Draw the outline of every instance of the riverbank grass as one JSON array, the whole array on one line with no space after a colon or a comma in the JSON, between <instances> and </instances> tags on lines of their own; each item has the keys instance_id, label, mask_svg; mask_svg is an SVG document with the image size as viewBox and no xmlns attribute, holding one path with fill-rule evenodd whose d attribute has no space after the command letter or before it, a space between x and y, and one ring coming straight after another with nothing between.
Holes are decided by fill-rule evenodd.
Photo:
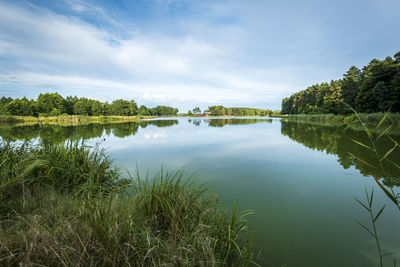
<instances>
[{"instance_id":1,"label":"riverbank grass","mask_svg":"<svg viewBox=\"0 0 400 267\"><path fill-rule=\"evenodd\" d=\"M243 266L252 262L251 239L243 216L250 213L238 214L235 208L232 213L219 206L217 196L197 183L182 170L172 172L162 171L153 177L141 177L138 173L123 180L120 172L103 150L95 147L91 148L82 143L68 143L64 145L43 145L33 146L25 144L19 147L8 144L1 144L0 152L0 265L5 266L160 266Z\"/></svg>"},{"instance_id":2,"label":"riverbank grass","mask_svg":"<svg viewBox=\"0 0 400 267\"><path fill-rule=\"evenodd\" d=\"M141 120L139 119L144 119L155 118L155 116L90 116L70 115L66 115L43 117L21 116L16 116L0 115L0 123L14 123L37 124L37 123L44 124L71 124L94 123L101 123L124 122L133 122Z\"/></svg>"},{"instance_id":3,"label":"riverbank grass","mask_svg":"<svg viewBox=\"0 0 400 267\"><path fill-rule=\"evenodd\" d=\"M325 114L295 114L291 115L283 115L279 116L284 120L289 121L309 121L322 122L345 123L350 120L354 120L356 115L354 114L345 115ZM387 113L389 114L379 112L380 113L358 113L359 118L364 122L369 124L376 125L380 122L383 117L386 116L386 120L384 122L385 125L400 121L400 113Z\"/></svg>"}]
</instances>

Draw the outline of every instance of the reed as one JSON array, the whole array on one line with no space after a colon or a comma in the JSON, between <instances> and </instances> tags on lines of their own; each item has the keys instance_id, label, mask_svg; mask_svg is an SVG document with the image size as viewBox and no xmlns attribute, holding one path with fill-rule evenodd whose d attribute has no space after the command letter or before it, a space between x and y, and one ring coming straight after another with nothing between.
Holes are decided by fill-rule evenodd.
<instances>
[{"instance_id":1,"label":"reed","mask_svg":"<svg viewBox=\"0 0 400 267\"><path fill-rule=\"evenodd\" d=\"M237 213L235 204L234 211L229 211L221 206L216 195L202 186L190 175L181 170L170 172L162 170L153 177L130 174L124 179L107 154L97 147L89 147L82 143L71 142L64 145L47 145L41 144L34 146L26 143L19 146L4 144L0 147L0 266L174 266L178 265L191 266L245 266L253 263L252 240L245 218L251 211Z\"/></svg>"},{"instance_id":2,"label":"reed","mask_svg":"<svg viewBox=\"0 0 400 267\"><path fill-rule=\"evenodd\" d=\"M356 144L365 148L371 151L375 154L378 163L375 167L380 169L384 175L385 175L385 170L383 162L386 161L395 166L400 171L400 167L394 162L388 159L388 156L395 150L400 148L400 144L389 135L389 132L397 122L395 117L389 120L390 113L383 114L379 114L380 118L375 127L371 127L366 121L367 118L362 116L355 111L354 110L354 115L346 122L348 127L355 124L359 125L364 131L368 138L368 143L358 141L353 139ZM378 211L374 213L373 207L374 193L374 189L372 189L370 195L365 188L366 199L365 203L356 198L355 199L369 214L371 228L362 223L357 221L358 224L375 239L379 260L379 266L383 266L385 256L393 256L393 266L396 266L396 251L385 252L382 248L377 229L377 220L381 217L386 206L386 204L380 207ZM397 207L400 212L400 193L394 192L396 191L392 188L384 186L379 179L373 177L378 186ZM383 153L378 151L379 145L379 141L383 136L387 136L393 143L393 147ZM373 164L362 158L361 155L354 155L350 154L353 158L362 163L371 167L373 166ZM374 114L370 119L377 119ZM382 178L387 178L386 175Z\"/></svg>"}]
</instances>

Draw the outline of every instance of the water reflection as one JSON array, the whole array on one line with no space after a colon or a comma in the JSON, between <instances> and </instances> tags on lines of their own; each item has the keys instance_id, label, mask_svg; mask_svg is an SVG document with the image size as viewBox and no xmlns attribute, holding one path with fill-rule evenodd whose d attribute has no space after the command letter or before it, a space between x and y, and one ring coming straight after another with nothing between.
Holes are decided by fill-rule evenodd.
<instances>
[{"instance_id":1,"label":"water reflection","mask_svg":"<svg viewBox=\"0 0 400 267\"><path fill-rule=\"evenodd\" d=\"M366 144L370 144L366 132L347 129L343 126L322 126L300 122L289 122L281 121L281 133L293 140L306 146L306 147L320 151L324 151L328 154L332 154L337 155L339 163L346 169L353 166L361 172L365 176L371 176L377 179L383 179L384 184L391 187L400 185L399 169L393 164L388 161L383 161L383 169L379 167L379 162L375 153L353 141L354 140ZM377 148L379 154L383 156L386 152L393 148L393 142L387 136L380 139ZM386 158L400 166L400 149L396 149ZM354 155L363 161L357 160L351 155ZM395 139L400 139L399 136L394 136Z\"/></svg>"},{"instance_id":2,"label":"water reflection","mask_svg":"<svg viewBox=\"0 0 400 267\"><path fill-rule=\"evenodd\" d=\"M243 118L245 119L239 118L228 118L224 119L205 119L204 121L208 123L209 126L214 127L222 127L226 125L245 125L259 123L272 123L272 120L270 119L265 119L247 118Z\"/></svg>"},{"instance_id":3,"label":"water reflection","mask_svg":"<svg viewBox=\"0 0 400 267\"><path fill-rule=\"evenodd\" d=\"M143 120L139 122L131 122L104 124L100 124L64 125L39 125L41 124L16 126L10 125L4 125L0 126L0 135L4 141L8 142L20 140L27 140L27 141L39 138L45 143L61 143L71 138L84 139L98 138L104 135L108 136L112 135L119 138L122 138L135 135L138 132L139 128L145 128L149 125L159 127L167 127L176 125L180 122L176 119L159 119L155 120ZM206 125L213 127L222 127L226 125L232 125L251 124L264 122L271 123L273 120L261 119L241 119L235 118L213 119L199 119L190 119L187 121L195 126L200 126L202 122Z\"/></svg>"},{"instance_id":4,"label":"water reflection","mask_svg":"<svg viewBox=\"0 0 400 267\"><path fill-rule=\"evenodd\" d=\"M386 173L355 161L348 152L361 157L366 161L376 162L374 155L364 148L355 144L351 138L367 143L367 136L363 131L345 130L340 126L320 125L256 118L193 118L173 118L142 121L138 123L98 124L71 126L50 125L42 127L38 125L17 127L0 126L0 136L7 141L41 138L45 142L59 143L74 137L83 139L106 138L102 144L121 167L134 171L137 165L142 173L151 170L158 171L161 165L170 170L185 167L194 172L205 171L201 178L221 198L221 202L228 206L235 201L240 204L240 209L252 209L256 211L250 221L256 233L255 246L263 249L260 264L264 266L280 266L287 261L292 266L374 266L375 246L354 219L367 223L364 219L364 212L352 197L362 198L363 188L377 188L374 179L365 179L360 173L373 176L389 185L399 185L398 172L386 164ZM397 231L400 220L395 206L388 205L379 223L385 226L381 239L389 251L397 249L400 232ZM388 203L387 197L377 189L374 198L377 205ZM382 139L379 146L383 152L393 147L391 140ZM389 158L398 164L400 159L399 151L395 151Z\"/></svg>"},{"instance_id":5,"label":"water reflection","mask_svg":"<svg viewBox=\"0 0 400 267\"><path fill-rule=\"evenodd\" d=\"M383 178L384 184L391 187L400 185L399 170L397 167L387 161L383 162L384 169L378 167L379 162L374 152L355 143L352 138L362 143L368 143L368 137L366 133L362 131L354 130L349 129L345 130L344 126L332 125L323 125L310 124L302 122L293 122L281 121L281 134L288 137L293 140L306 146L306 147L331 154L337 155L339 163L346 169L353 166L366 176L370 175L378 179ZM13 127L9 125L0 126L0 135L4 141L31 140L40 138L45 143L62 143L71 138L84 139L98 138L112 135L119 138L133 136L138 132L140 128L144 129L150 125L158 127L168 127L180 124L178 119L159 119L155 120L144 120L139 122L135 122L104 124L93 124L68 126L56 125L34 125ZM272 119L248 118L193 118L188 120L189 124L196 126L223 127L227 125L244 125L260 123L272 123ZM378 146L378 152L382 155L393 147L393 142L386 137L380 139ZM396 149L386 158L400 166L400 149ZM373 166L371 166L353 158L351 155L354 155ZM393 137L399 141L400 136L398 135Z\"/></svg>"},{"instance_id":6,"label":"water reflection","mask_svg":"<svg viewBox=\"0 0 400 267\"><path fill-rule=\"evenodd\" d=\"M116 137L122 138L135 135L139 128L145 128L149 125L160 127L167 127L179 124L177 120L146 120L138 123L134 122L103 124L89 124L68 126L58 125L45 125L43 126L39 124L32 125L18 126L17 127L4 125L0 127L0 135L4 141L9 142L21 140L26 140L28 141L40 138L41 141L45 143L51 143L55 144L62 143L69 139L83 139L83 140L102 137L104 135L108 136L112 135Z\"/></svg>"}]
</instances>

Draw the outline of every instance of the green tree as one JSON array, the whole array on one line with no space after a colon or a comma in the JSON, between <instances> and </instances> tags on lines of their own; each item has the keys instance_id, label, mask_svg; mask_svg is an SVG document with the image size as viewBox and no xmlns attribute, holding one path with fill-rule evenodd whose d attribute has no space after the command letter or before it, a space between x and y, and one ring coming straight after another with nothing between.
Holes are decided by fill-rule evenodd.
<instances>
[{"instance_id":1,"label":"green tree","mask_svg":"<svg viewBox=\"0 0 400 267\"><path fill-rule=\"evenodd\" d=\"M146 106L142 105L141 105L138 110L138 115L144 116L148 116L151 115L150 112Z\"/></svg>"},{"instance_id":2,"label":"green tree","mask_svg":"<svg viewBox=\"0 0 400 267\"><path fill-rule=\"evenodd\" d=\"M29 100L24 97L23 99L16 99L6 104L5 107L6 112L11 115L28 116L34 116L35 114L34 105Z\"/></svg>"},{"instance_id":3,"label":"green tree","mask_svg":"<svg viewBox=\"0 0 400 267\"><path fill-rule=\"evenodd\" d=\"M341 81L331 81L329 88L329 93L324 96L324 110L329 113L333 113L337 114L343 112L343 102L341 90Z\"/></svg>"},{"instance_id":4,"label":"green tree","mask_svg":"<svg viewBox=\"0 0 400 267\"><path fill-rule=\"evenodd\" d=\"M193 113L196 114L200 114L201 113L201 109L199 107L195 107L193 110Z\"/></svg>"},{"instance_id":5,"label":"green tree","mask_svg":"<svg viewBox=\"0 0 400 267\"><path fill-rule=\"evenodd\" d=\"M38 113L43 113L48 115L55 109L59 111L58 114L66 113L66 106L67 104L65 100L62 96L57 93L46 93L44 94L40 94L36 102L36 106L38 111Z\"/></svg>"},{"instance_id":6,"label":"green tree","mask_svg":"<svg viewBox=\"0 0 400 267\"><path fill-rule=\"evenodd\" d=\"M111 109L112 115L127 116L132 116L137 114L137 105L134 100L129 101L121 99L120 99L113 101L111 105Z\"/></svg>"},{"instance_id":7,"label":"green tree","mask_svg":"<svg viewBox=\"0 0 400 267\"><path fill-rule=\"evenodd\" d=\"M73 108L75 104L79 100L77 96L67 96L65 100L66 112L67 114L72 115L74 114L74 110Z\"/></svg>"},{"instance_id":8,"label":"green tree","mask_svg":"<svg viewBox=\"0 0 400 267\"><path fill-rule=\"evenodd\" d=\"M92 104L90 100L86 98L81 98L74 104L73 108L75 116L76 115L91 116L92 114Z\"/></svg>"},{"instance_id":9,"label":"green tree","mask_svg":"<svg viewBox=\"0 0 400 267\"><path fill-rule=\"evenodd\" d=\"M158 106L156 107L151 109L151 113L152 115L161 116L173 116L177 115L178 111L179 110L168 106Z\"/></svg>"},{"instance_id":10,"label":"green tree","mask_svg":"<svg viewBox=\"0 0 400 267\"><path fill-rule=\"evenodd\" d=\"M91 104L91 114L94 116L99 116L104 115L104 103L103 105L100 101L94 100L93 100Z\"/></svg>"},{"instance_id":11,"label":"green tree","mask_svg":"<svg viewBox=\"0 0 400 267\"><path fill-rule=\"evenodd\" d=\"M342 87L343 101L355 109L357 108L357 106L356 99L359 92L360 80L361 74L361 70L354 66L352 66L344 75L342 83Z\"/></svg>"},{"instance_id":12,"label":"green tree","mask_svg":"<svg viewBox=\"0 0 400 267\"><path fill-rule=\"evenodd\" d=\"M216 116L220 116L225 115L225 108L222 106L211 106L208 108L211 113L211 115Z\"/></svg>"}]
</instances>

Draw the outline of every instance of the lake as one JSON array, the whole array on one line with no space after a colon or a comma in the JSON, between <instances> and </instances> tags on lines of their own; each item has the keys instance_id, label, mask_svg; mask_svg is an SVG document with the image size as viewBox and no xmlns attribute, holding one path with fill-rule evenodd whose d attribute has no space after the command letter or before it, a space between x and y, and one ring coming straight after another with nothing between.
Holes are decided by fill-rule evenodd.
<instances>
[{"instance_id":1,"label":"lake","mask_svg":"<svg viewBox=\"0 0 400 267\"><path fill-rule=\"evenodd\" d=\"M85 139L91 145L97 144L107 149L118 166L124 169L144 173L149 170L150 175L163 168L169 170L176 170L185 166L187 173L196 173L199 179L208 188L216 192L225 206L232 207L235 200L240 210L253 209L255 214L249 216L250 228L254 233L255 249L261 256L255 260L263 266L280 266L285 263L289 266L377 266L379 260L374 239L355 220L370 226L369 214L355 201L355 197L365 202L365 189L374 191L373 203L376 213L383 204L387 206L377 222L377 228L383 250L388 251L400 249L400 211L376 182L375 178L387 188L399 192L400 171L389 163L384 163L384 172L379 168L374 154L352 140L368 143L365 132L347 129L337 125L282 121L278 119L252 118L170 118L143 121L139 123L97 124L74 126L0 126L0 135L4 141L20 142L24 140L35 142L61 143L71 138ZM387 138L382 138L379 145L381 155L393 147L393 142ZM400 165L400 149L398 148L387 158ZM393 256L386 256L386 263L393 265ZM356 160L350 154L361 158L372 166ZM393 139L400 140L400 135L392 134Z\"/></svg>"}]
</instances>

